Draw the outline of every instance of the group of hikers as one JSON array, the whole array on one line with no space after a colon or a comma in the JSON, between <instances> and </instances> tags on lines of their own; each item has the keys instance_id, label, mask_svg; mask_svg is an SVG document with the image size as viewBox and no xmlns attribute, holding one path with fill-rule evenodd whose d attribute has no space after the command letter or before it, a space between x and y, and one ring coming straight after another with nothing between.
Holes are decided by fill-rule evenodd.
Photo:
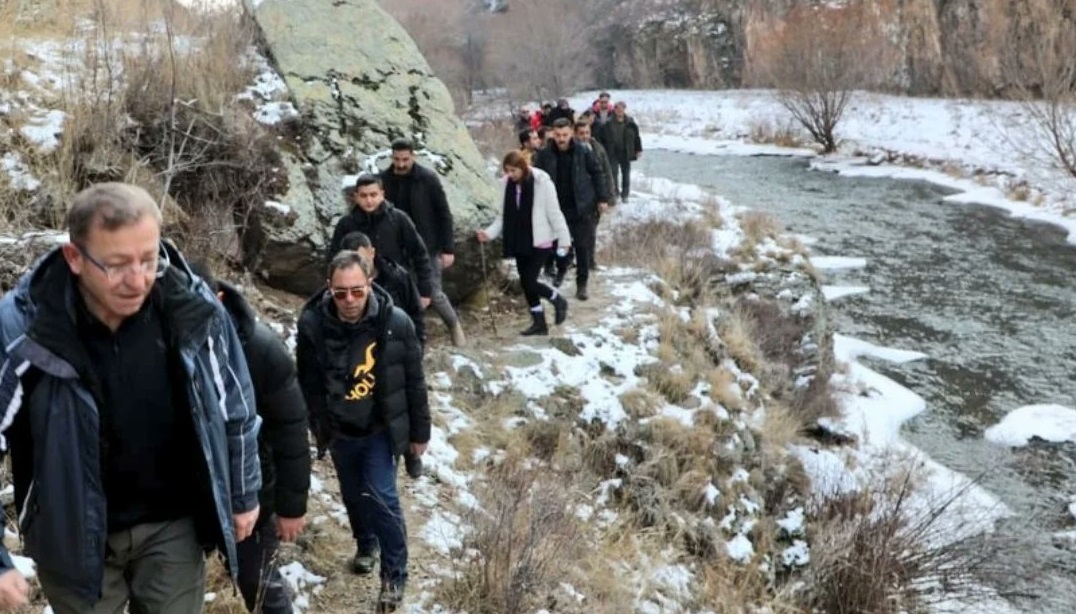
<instances>
[{"instance_id":1,"label":"group of hikers","mask_svg":"<svg viewBox=\"0 0 1076 614\"><path fill-rule=\"evenodd\" d=\"M350 571L380 576L379 610L392 612L400 606L408 577L408 541L396 483L400 463L412 478L419 477L432 426L422 359L427 341L424 313L430 307L447 326L454 345L467 343L459 317L442 288L442 272L454 264L453 218L438 174L416 162L414 143L404 140L392 143L392 166L379 174L361 174L348 194L350 210L336 225L328 248L324 285L299 310L294 359L280 337L256 316L240 288L217 279L208 262L190 262L162 233L161 209L144 189L125 183L98 183L76 194L67 210L67 242L41 256L0 301L0 448L9 457L19 535L54 614L191 614L203 611L206 594L206 554L220 553L250 612L291 614L293 598L277 566L277 549L304 532L311 467L308 432L313 434L317 459L331 456L356 548ZM574 251L577 298L586 300L597 219L619 197L628 199L630 162L641 153L637 125L605 94L577 119L565 103L544 135L528 126L518 149L505 155L502 211L488 228L476 231L479 242L502 238L504 257L514 258L533 320L525 335L548 333L540 299L551 301L558 325L566 318L568 304L559 291ZM30 588L5 545L0 542L0 611L13 611L29 602ZM551 266L553 289L537 280ZM616 186L614 164L620 165L623 182Z\"/></svg>"}]
</instances>

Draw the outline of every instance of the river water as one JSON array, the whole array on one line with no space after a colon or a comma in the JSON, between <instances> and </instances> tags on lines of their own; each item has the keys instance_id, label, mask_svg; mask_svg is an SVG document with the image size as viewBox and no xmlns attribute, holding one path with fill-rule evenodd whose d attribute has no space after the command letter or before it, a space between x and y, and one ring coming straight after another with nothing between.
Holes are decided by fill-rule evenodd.
<instances>
[{"instance_id":1,"label":"river water","mask_svg":"<svg viewBox=\"0 0 1076 614\"><path fill-rule=\"evenodd\" d=\"M905 425L904 438L941 463L974 478L1019 513L1028 530L1045 534L1072 524L1065 511L1069 495L1076 493L1076 446L1037 446L1016 452L984 440L982 432L1018 407L1049 402L1076 408L1076 247L1066 244L1064 231L1052 226L1013 218L1003 211L981 206L944 203L945 189L922 182L892 179L840 177L835 173L811 170L804 158L700 156L650 150L635 167L647 175L703 186L739 205L774 214L789 231L815 238L812 254L866 258L865 269L822 272L826 284L868 286L870 293L842 298L832 304L838 332L884 346L923 352L929 358L899 365L867 360L867 365L926 398L928 410ZM1076 605L1039 603L1038 612L1074 612Z\"/></svg>"}]
</instances>

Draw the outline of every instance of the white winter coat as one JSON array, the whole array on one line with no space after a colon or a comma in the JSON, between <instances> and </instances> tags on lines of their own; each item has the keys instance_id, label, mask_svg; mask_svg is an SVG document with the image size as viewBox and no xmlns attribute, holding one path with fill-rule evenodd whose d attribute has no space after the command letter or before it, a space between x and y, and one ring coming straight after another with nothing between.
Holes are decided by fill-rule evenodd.
<instances>
[{"instance_id":1,"label":"white winter coat","mask_svg":"<svg viewBox=\"0 0 1076 614\"><path fill-rule=\"evenodd\" d=\"M559 249L571 246L571 237L568 226L559 205L554 182L545 171L532 167L530 171L534 179L534 191L532 213L532 225L533 243L535 247L557 240ZM485 231L491 241L500 236L503 228L503 207L513 203L502 203L497 217ZM506 180L501 182L501 194L505 193Z\"/></svg>"}]
</instances>

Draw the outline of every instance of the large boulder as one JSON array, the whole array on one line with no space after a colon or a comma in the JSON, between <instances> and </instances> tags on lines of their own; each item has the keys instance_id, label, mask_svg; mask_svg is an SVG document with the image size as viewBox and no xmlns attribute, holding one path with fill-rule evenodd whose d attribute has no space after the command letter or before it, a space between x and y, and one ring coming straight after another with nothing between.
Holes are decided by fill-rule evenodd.
<instances>
[{"instance_id":1,"label":"large boulder","mask_svg":"<svg viewBox=\"0 0 1076 614\"><path fill-rule=\"evenodd\" d=\"M372 0L264 0L252 10L263 35L266 54L284 81L300 114L300 145L282 150L288 183L287 192L264 208L246 242L246 253L256 259L256 268L272 286L304 294L323 284L325 250L335 222L347 211L341 193L342 183L359 170L374 170L387 165L391 141L401 137L413 138L419 146L419 162L436 170L442 178L455 220L457 264L445 274L445 290L456 301L476 290L481 281L480 260L474 232L493 218L498 194L484 160L462 122L456 117L449 91L435 76L411 37Z\"/></svg>"}]
</instances>

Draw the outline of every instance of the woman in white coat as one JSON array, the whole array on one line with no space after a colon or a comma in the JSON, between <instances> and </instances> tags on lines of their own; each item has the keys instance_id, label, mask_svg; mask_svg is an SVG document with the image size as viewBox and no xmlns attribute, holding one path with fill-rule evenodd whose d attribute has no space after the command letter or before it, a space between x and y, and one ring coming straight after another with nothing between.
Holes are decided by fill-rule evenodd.
<instances>
[{"instance_id":1,"label":"woman in white coat","mask_svg":"<svg viewBox=\"0 0 1076 614\"><path fill-rule=\"evenodd\" d=\"M529 306L532 319L532 325L520 334L528 336L549 334L541 298L550 301L555 308L555 323L559 325L566 319L568 305L567 300L554 289L538 281L542 267L554 250L554 241L558 242L557 254L563 258L572 243L569 228L561 211L553 181L544 171L531 167L529 162L519 151L511 151L505 157L501 165L505 173L503 206L500 214L489 227L477 233L478 241L485 243L503 235L503 254L505 258L514 258L524 294Z\"/></svg>"}]
</instances>

